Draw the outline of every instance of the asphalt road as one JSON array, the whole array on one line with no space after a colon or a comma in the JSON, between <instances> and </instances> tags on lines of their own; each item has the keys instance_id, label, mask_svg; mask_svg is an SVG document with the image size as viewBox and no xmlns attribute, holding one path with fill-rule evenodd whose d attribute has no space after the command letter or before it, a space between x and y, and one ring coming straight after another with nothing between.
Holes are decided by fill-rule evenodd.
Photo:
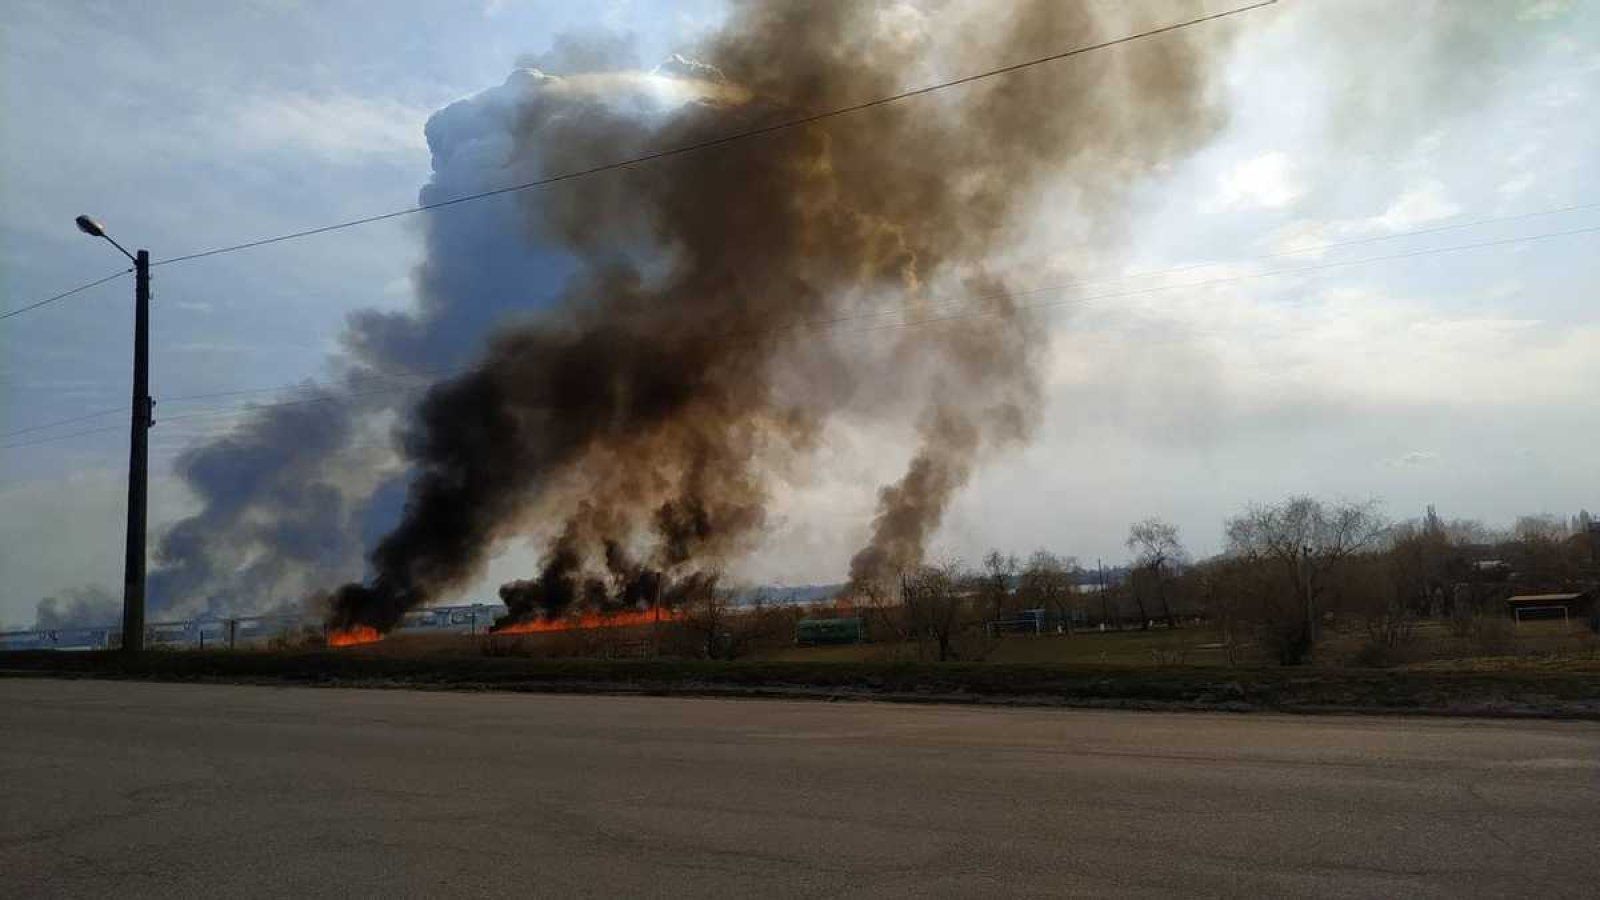
<instances>
[{"instance_id":1,"label":"asphalt road","mask_svg":"<svg viewBox=\"0 0 1600 900\"><path fill-rule=\"evenodd\" d=\"M1600 725L1589 723L1131 713L867 704L314 689L0 679L0 896L185 896L692 895L751 896L1102 895L1592 896L1600 882Z\"/></svg>"}]
</instances>

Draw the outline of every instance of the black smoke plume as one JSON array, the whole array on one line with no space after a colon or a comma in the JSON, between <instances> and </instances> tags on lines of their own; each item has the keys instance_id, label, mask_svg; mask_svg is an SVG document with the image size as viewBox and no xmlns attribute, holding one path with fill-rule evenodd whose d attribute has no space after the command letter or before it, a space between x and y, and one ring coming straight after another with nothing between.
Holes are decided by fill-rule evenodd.
<instances>
[{"instance_id":1,"label":"black smoke plume","mask_svg":"<svg viewBox=\"0 0 1600 900\"><path fill-rule=\"evenodd\" d=\"M851 563L852 578L874 580L918 562L950 499L986 450L1027 439L1038 409L1042 330L1011 298L986 261L1009 246L1046 185L1060 185L1061 215L1091 219L1098 234L1115 233L1124 188L1193 147L1220 123L1207 88L1208 59L1226 32L1180 34L519 196L516 201L535 246L558 249L572 266L555 304L541 315L495 332L472 371L432 387L402 430L410 481L403 518L370 554L370 577L333 595L331 623L392 628L406 610L469 585L502 541L556 523L539 578L502 589L514 616L546 616L631 595L617 562L636 554L656 584L699 584L751 544L765 522L769 480L815 447L826 421L848 408L921 417L921 443L903 480L883 490L870 540ZM724 28L693 54L647 76L685 101L665 111L604 100L607 85L633 78L616 72L567 76L524 73L538 88L519 95L508 170L553 173L713 138L897 92L911 84L1085 45L1153 24L1139 11L1051 0L1006 4L1002 10L775 0L738 5ZM869 342L817 325L891 305L913 320L966 297L964 318L880 331Z\"/></svg>"}]
</instances>

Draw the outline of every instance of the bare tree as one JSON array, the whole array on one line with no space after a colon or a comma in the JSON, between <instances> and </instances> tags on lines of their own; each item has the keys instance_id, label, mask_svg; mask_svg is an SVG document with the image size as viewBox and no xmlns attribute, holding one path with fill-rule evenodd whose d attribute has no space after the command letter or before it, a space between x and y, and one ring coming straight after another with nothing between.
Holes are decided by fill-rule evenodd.
<instances>
[{"instance_id":1,"label":"bare tree","mask_svg":"<svg viewBox=\"0 0 1600 900\"><path fill-rule=\"evenodd\" d=\"M1531 589L1559 589L1569 584L1577 576L1582 557L1586 554L1585 540L1570 541L1566 524L1548 515L1519 517L1514 526L1514 539L1506 548L1516 573L1514 577L1522 584Z\"/></svg>"},{"instance_id":2,"label":"bare tree","mask_svg":"<svg viewBox=\"0 0 1600 900\"><path fill-rule=\"evenodd\" d=\"M1318 638L1319 604L1333 573L1355 554L1373 545L1384 532L1386 526L1370 504L1326 504L1307 496L1294 496L1277 505L1255 506L1225 524L1230 556L1263 570L1279 588L1264 592L1262 606L1255 612L1276 644L1280 661L1287 666L1306 662Z\"/></svg>"},{"instance_id":3,"label":"bare tree","mask_svg":"<svg viewBox=\"0 0 1600 900\"><path fill-rule=\"evenodd\" d=\"M1191 568L1185 573L1185 577L1193 581L1200 605L1208 619L1216 628L1229 665L1237 665L1241 645L1239 612L1249 587L1242 562L1225 557L1218 557Z\"/></svg>"},{"instance_id":4,"label":"bare tree","mask_svg":"<svg viewBox=\"0 0 1600 900\"><path fill-rule=\"evenodd\" d=\"M1387 562L1396 602L1412 617L1433 617L1452 612L1454 587L1472 580L1472 564L1465 546L1477 542L1486 529L1476 523L1460 521L1445 523L1430 505L1423 519L1394 525L1387 533Z\"/></svg>"},{"instance_id":5,"label":"bare tree","mask_svg":"<svg viewBox=\"0 0 1600 900\"><path fill-rule=\"evenodd\" d=\"M1074 573L1077 568L1076 560L1070 557L1062 558L1042 548L1031 555L1019 578L1018 592L1022 600L1031 607L1051 609L1070 632L1072 627L1072 607L1076 598Z\"/></svg>"},{"instance_id":6,"label":"bare tree","mask_svg":"<svg viewBox=\"0 0 1600 900\"><path fill-rule=\"evenodd\" d=\"M923 648L931 647L939 662L957 658L957 639L974 625L969 591L964 589L967 580L958 562L946 562L938 565L926 565L901 575L901 597L907 629Z\"/></svg>"},{"instance_id":7,"label":"bare tree","mask_svg":"<svg viewBox=\"0 0 1600 900\"><path fill-rule=\"evenodd\" d=\"M680 615L670 622L662 623L657 637L664 639L662 648L668 655L717 660L735 660L758 652L792 644L801 612L799 608L774 602L763 592L741 599L734 592L708 585L688 596L678 608Z\"/></svg>"},{"instance_id":8,"label":"bare tree","mask_svg":"<svg viewBox=\"0 0 1600 900\"><path fill-rule=\"evenodd\" d=\"M911 625L903 603L899 583L883 580L872 580L854 583L852 603L866 621L870 632L876 640L883 642L883 650L896 657L916 637L911 630Z\"/></svg>"},{"instance_id":9,"label":"bare tree","mask_svg":"<svg viewBox=\"0 0 1600 900\"><path fill-rule=\"evenodd\" d=\"M1135 569L1145 573L1152 584L1169 628L1176 628L1177 623L1169 602L1166 582L1169 575L1185 557L1185 552L1179 539L1177 527L1158 518L1150 518L1131 525L1125 544L1134 554ZM1143 617L1144 607L1140 586L1136 580L1132 587Z\"/></svg>"},{"instance_id":10,"label":"bare tree","mask_svg":"<svg viewBox=\"0 0 1600 900\"><path fill-rule=\"evenodd\" d=\"M1017 576L1018 564L1015 556L1001 553L998 549L992 549L983 559L983 570L979 588L983 605L987 611L989 620L996 621L1005 618L1013 596L1012 585Z\"/></svg>"},{"instance_id":11,"label":"bare tree","mask_svg":"<svg viewBox=\"0 0 1600 900\"><path fill-rule=\"evenodd\" d=\"M681 639L672 642L682 655L711 659L727 658L730 645L730 623L733 613L731 598L727 592L718 588L715 577L694 585L694 590L684 597L679 609L682 617L678 628L673 629Z\"/></svg>"}]
</instances>

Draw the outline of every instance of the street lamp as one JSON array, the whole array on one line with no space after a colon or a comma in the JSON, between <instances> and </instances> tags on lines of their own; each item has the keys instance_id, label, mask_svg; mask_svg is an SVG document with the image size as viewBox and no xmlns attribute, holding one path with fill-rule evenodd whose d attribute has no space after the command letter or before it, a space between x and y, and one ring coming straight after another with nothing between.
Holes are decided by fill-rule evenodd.
<instances>
[{"instance_id":1,"label":"street lamp","mask_svg":"<svg viewBox=\"0 0 1600 900\"><path fill-rule=\"evenodd\" d=\"M134 369L133 373L123 617L122 648L125 652L140 652L144 646L148 452L147 444L148 430L153 424L153 401L148 392L148 368L150 269L149 252L143 249L131 253L108 235L101 224L86 214L75 218L78 229L91 237L103 238L134 263L136 276Z\"/></svg>"}]
</instances>

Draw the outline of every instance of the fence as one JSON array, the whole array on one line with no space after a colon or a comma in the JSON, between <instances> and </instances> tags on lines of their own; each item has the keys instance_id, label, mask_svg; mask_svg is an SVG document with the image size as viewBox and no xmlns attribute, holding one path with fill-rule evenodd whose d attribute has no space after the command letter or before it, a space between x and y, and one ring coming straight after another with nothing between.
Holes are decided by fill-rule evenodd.
<instances>
[{"instance_id":1,"label":"fence","mask_svg":"<svg viewBox=\"0 0 1600 900\"><path fill-rule=\"evenodd\" d=\"M244 649L269 645L274 641L313 638L327 635L323 620L300 616L246 616L242 617L194 619L147 624L145 632L147 647L169 649ZM27 650L90 651L121 647L121 626L103 626L0 632L0 651ZM501 604L471 604L457 606L424 608L407 613L395 631L402 632L476 634L485 632L507 609Z\"/></svg>"},{"instance_id":2,"label":"fence","mask_svg":"<svg viewBox=\"0 0 1600 900\"><path fill-rule=\"evenodd\" d=\"M1082 610L1070 610L1065 616L1040 608L1019 611L1012 617L985 622L985 630L990 637L997 637L1009 634L1037 635L1066 633L1070 631L1090 627L1090 616ZM1103 622L1100 630L1104 630Z\"/></svg>"}]
</instances>

